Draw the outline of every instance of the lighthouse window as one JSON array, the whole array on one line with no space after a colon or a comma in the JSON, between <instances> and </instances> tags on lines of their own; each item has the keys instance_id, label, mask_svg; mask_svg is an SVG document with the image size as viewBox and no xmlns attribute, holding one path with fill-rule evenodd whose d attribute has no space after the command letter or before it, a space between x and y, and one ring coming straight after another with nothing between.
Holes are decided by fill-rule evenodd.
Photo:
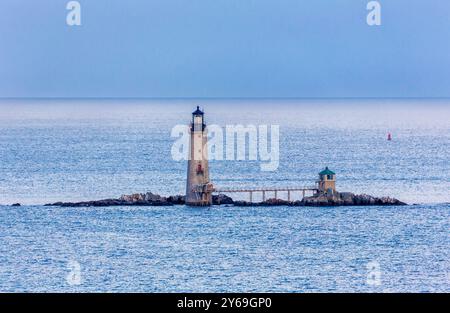
<instances>
[{"instance_id":1,"label":"lighthouse window","mask_svg":"<svg viewBox=\"0 0 450 313\"><path fill-rule=\"evenodd\" d=\"M327 179L330 180L332 180L332 175L327 175Z\"/></svg>"}]
</instances>

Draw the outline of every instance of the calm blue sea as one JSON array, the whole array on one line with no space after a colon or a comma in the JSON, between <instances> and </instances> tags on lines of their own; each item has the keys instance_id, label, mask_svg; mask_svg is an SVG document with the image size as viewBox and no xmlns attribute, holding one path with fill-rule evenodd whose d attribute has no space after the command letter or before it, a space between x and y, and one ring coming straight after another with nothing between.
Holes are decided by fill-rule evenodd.
<instances>
[{"instance_id":1,"label":"calm blue sea","mask_svg":"<svg viewBox=\"0 0 450 313\"><path fill-rule=\"evenodd\" d=\"M335 101L254 100L250 101L205 100L139 101L1 100L0 105L0 291L115 291L169 292L176 291L277 291L281 292L338 291L390 292L395 291L450 291L450 101L345 100ZM265 208L213 207L209 209L190 208L185 206L157 207L63 208L41 206L48 202L89 200L116 197L126 193L150 191L164 195L184 194L186 162L172 160L171 148L176 138L170 137L172 126L187 123L196 104L204 108L208 125L280 125L280 166L276 172L261 172L260 161L212 161L210 165L213 184L222 187L300 186L313 184L319 171L328 166L337 173L337 190L391 196L411 204L405 207L298 208L290 207ZM22 207L7 206L18 201ZM394 140L386 141L388 131Z\"/></svg>"}]
</instances>

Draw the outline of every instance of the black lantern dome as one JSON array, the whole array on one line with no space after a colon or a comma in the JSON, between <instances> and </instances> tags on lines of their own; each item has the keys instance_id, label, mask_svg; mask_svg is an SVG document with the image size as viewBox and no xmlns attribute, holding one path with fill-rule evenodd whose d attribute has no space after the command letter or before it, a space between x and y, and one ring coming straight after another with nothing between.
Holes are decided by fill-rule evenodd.
<instances>
[{"instance_id":1,"label":"black lantern dome","mask_svg":"<svg viewBox=\"0 0 450 313\"><path fill-rule=\"evenodd\" d=\"M205 129L204 116L204 112L200 110L199 106L197 106L197 108L192 114L192 125L191 130L194 131L202 131Z\"/></svg>"}]
</instances>

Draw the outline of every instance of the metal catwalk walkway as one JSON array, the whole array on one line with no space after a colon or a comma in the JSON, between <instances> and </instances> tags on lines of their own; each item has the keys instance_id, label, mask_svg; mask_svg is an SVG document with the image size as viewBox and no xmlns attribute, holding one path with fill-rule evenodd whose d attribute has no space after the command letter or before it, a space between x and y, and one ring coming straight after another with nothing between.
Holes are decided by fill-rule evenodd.
<instances>
[{"instance_id":1,"label":"metal catwalk walkway","mask_svg":"<svg viewBox=\"0 0 450 313\"><path fill-rule=\"evenodd\" d=\"M273 192L276 200L279 192L287 192L288 199L286 200L291 201L291 192L302 192L303 199L305 197L305 193L309 191L315 192L319 191L317 187L312 187L308 186L306 187L297 187L275 188L248 188L244 189L226 188L214 188L213 191L215 193L249 193L250 202L253 202L253 193L262 193L262 201L266 201L266 192Z\"/></svg>"}]
</instances>

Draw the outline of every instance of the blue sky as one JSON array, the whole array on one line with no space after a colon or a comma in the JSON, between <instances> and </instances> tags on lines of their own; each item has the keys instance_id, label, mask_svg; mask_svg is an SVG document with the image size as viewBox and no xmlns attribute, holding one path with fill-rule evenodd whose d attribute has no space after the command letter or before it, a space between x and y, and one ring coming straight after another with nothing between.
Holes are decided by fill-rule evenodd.
<instances>
[{"instance_id":1,"label":"blue sky","mask_svg":"<svg viewBox=\"0 0 450 313\"><path fill-rule=\"evenodd\" d=\"M0 0L0 97L450 97L450 0L380 0L382 7L382 26L370 28L366 23L366 6L369 0L104 0L79 0L82 7L82 27L70 27L66 25L66 0Z\"/></svg>"}]
</instances>

